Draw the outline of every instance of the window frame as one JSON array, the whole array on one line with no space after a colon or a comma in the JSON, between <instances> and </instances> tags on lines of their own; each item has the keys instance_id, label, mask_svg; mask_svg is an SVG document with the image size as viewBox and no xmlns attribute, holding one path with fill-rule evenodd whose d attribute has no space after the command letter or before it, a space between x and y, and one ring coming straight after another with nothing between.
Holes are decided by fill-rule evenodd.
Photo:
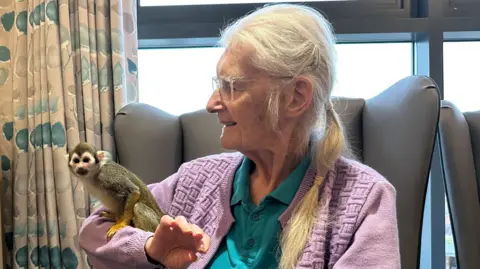
<instances>
[{"instance_id":1,"label":"window frame","mask_svg":"<svg viewBox=\"0 0 480 269\"><path fill-rule=\"evenodd\" d=\"M229 4L201 5L167 6L141 6L139 0L137 3L138 14L137 18L139 39L143 40L160 39L205 38L210 38L218 36L225 23L240 18L251 11L266 5L263 3ZM413 18L412 11L417 12L418 8L412 9L412 2L416 6L418 0L359 0L354 2L338 2L332 1L306 2L307 5L321 11L330 21L345 24L354 20L366 20L366 22L373 21L371 18L387 20L393 20L393 25L399 19ZM348 24L359 29L358 24Z\"/></svg>"}]
</instances>

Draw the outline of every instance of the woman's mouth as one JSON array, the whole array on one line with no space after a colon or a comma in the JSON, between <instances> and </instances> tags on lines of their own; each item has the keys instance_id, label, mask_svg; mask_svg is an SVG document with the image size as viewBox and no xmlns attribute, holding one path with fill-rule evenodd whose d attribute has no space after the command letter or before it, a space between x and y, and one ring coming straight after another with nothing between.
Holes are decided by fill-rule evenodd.
<instances>
[{"instance_id":1,"label":"woman's mouth","mask_svg":"<svg viewBox=\"0 0 480 269\"><path fill-rule=\"evenodd\" d=\"M234 122L227 122L223 124L225 125L223 126L228 127L234 126L238 123Z\"/></svg>"}]
</instances>

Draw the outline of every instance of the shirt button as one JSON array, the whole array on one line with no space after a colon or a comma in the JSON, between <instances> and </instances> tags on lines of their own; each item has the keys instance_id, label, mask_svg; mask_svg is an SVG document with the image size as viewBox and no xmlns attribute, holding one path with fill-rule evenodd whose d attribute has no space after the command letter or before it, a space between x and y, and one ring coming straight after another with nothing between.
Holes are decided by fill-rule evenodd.
<instances>
[{"instance_id":1,"label":"shirt button","mask_svg":"<svg viewBox=\"0 0 480 269\"><path fill-rule=\"evenodd\" d=\"M254 221L258 221L259 219L259 215L258 214L254 214L252 217L252 218Z\"/></svg>"},{"instance_id":2,"label":"shirt button","mask_svg":"<svg viewBox=\"0 0 480 269\"><path fill-rule=\"evenodd\" d=\"M247 243L247 244L249 248L253 247L255 243L255 240L253 239L249 239Z\"/></svg>"}]
</instances>

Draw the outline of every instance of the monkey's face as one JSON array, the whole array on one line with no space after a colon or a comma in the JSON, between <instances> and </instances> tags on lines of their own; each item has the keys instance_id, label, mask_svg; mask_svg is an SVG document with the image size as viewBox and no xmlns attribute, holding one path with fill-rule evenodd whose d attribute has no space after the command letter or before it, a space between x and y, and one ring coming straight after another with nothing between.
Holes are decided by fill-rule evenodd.
<instances>
[{"instance_id":1,"label":"monkey's face","mask_svg":"<svg viewBox=\"0 0 480 269\"><path fill-rule=\"evenodd\" d=\"M69 166L72 173L76 176L80 178L88 178L92 176L98 172L99 168L99 164L98 160L94 155L89 152L85 152L81 154L74 153L72 154L69 162Z\"/></svg>"}]
</instances>

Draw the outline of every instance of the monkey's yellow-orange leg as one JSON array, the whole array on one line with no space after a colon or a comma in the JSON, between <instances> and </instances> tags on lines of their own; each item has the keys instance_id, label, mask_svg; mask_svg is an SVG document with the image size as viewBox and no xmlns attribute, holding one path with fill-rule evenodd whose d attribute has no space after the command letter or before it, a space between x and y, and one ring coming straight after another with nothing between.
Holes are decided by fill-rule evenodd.
<instances>
[{"instance_id":1,"label":"monkey's yellow-orange leg","mask_svg":"<svg viewBox=\"0 0 480 269\"><path fill-rule=\"evenodd\" d=\"M138 191L134 191L136 192L133 192L128 196L125 204L124 211L117 219L115 224L108 230L107 235L107 239L109 239L114 236L115 233L120 229L124 227L129 225L133 217L135 204L138 202L140 196L140 192Z\"/></svg>"}]
</instances>

